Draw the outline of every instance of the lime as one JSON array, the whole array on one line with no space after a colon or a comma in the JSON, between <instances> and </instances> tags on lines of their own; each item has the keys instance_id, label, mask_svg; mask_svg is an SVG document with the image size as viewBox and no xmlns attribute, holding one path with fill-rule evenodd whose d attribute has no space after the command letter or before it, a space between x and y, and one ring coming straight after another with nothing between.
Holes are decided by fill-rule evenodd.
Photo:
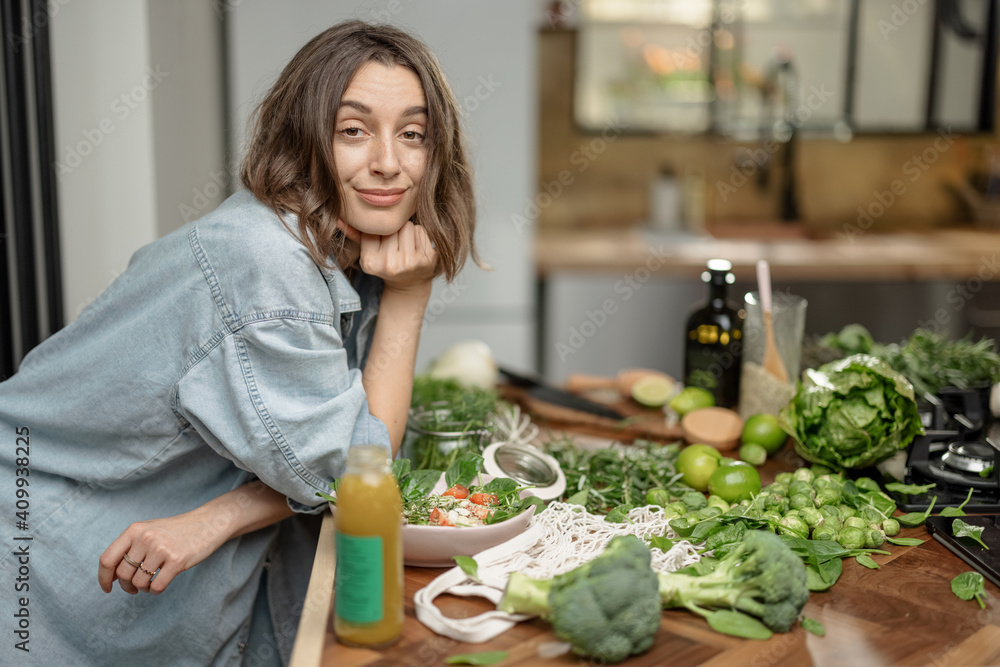
<instances>
[{"instance_id":1,"label":"lime","mask_svg":"<svg viewBox=\"0 0 1000 667\"><path fill-rule=\"evenodd\" d=\"M738 452L741 460L751 465L759 467L765 463L767 458L768 452L760 445L752 442L743 445Z\"/></svg>"},{"instance_id":2,"label":"lime","mask_svg":"<svg viewBox=\"0 0 1000 667\"><path fill-rule=\"evenodd\" d=\"M649 407L661 407L666 404L667 400L673 392L674 386L672 382L667 378L655 375L651 375L640 378L633 384L630 391L632 398L642 405Z\"/></svg>"},{"instance_id":3,"label":"lime","mask_svg":"<svg viewBox=\"0 0 1000 667\"><path fill-rule=\"evenodd\" d=\"M682 416L694 410L707 407L711 407L715 405L714 395L707 390L699 387L686 387L676 396L669 403L670 408Z\"/></svg>"},{"instance_id":4,"label":"lime","mask_svg":"<svg viewBox=\"0 0 1000 667\"><path fill-rule=\"evenodd\" d=\"M708 488L711 493L730 503L738 502L760 492L761 488L761 478L754 467L744 462L737 462L734 464L718 468L709 478Z\"/></svg>"},{"instance_id":5,"label":"lime","mask_svg":"<svg viewBox=\"0 0 1000 667\"><path fill-rule=\"evenodd\" d=\"M691 444L683 449L678 456L676 467L677 472L681 474L683 483L699 491L704 491L708 488L709 480L720 464L721 455L717 449L705 444Z\"/></svg>"},{"instance_id":6,"label":"lime","mask_svg":"<svg viewBox=\"0 0 1000 667\"><path fill-rule=\"evenodd\" d=\"M762 413L751 416L746 421L741 436L741 444L757 444L764 448L768 454L774 454L781 450L788 439L788 435L780 426L776 416L766 413Z\"/></svg>"}]
</instances>

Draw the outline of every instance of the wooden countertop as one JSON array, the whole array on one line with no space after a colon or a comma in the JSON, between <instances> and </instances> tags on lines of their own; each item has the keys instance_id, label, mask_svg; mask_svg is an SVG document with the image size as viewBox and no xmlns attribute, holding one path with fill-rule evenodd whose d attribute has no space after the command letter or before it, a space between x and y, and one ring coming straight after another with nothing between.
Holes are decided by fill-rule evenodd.
<instances>
[{"instance_id":1,"label":"wooden countertop","mask_svg":"<svg viewBox=\"0 0 1000 667\"><path fill-rule=\"evenodd\" d=\"M885 281L1000 279L1000 232L972 230L946 230L921 233L862 233L851 236L841 234L827 238L810 238L788 235L765 239L701 236L675 236L629 228L624 230L541 231L535 239L535 265L541 278L562 271L598 271L631 274L646 266L654 275L696 277L704 269L707 259L720 258L731 260L738 280L753 281L755 263L760 259L768 259L774 279L781 280Z\"/></svg>"},{"instance_id":2,"label":"wooden countertop","mask_svg":"<svg viewBox=\"0 0 1000 667\"><path fill-rule=\"evenodd\" d=\"M987 581L987 605L982 611L974 601L962 601L950 592L950 579L972 569L920 528L903 529L899 535L927 540L919 547L886 546L892 555L874 557L882 568L872 571L847 558L842 576L829 592L812 593L803 614L824 624L826 637L812 636L797 625L790 633L776 634L768 641L743 640L711 631L704 620L684 610L665 610L653 649L622 664L639 666L742 665L792 666L891 665L1000 665L1000 599L997 588ZM338 644L332 632L331 611L333 581L332 516L326 515L304 612L296 641L291 667L423 665L443 665L446 657L461 653L504 650L510 655L501 665L588 665L571 654L550 660L537 657L538 645L556 640L546 623L537 620L521 623L488 643L470 645L434 634L415 618L413 595L445 569L405 568L405 619L402 640L393 646L379 651L350 648ZM447 615L457 617L479 614L494 607L485 600L440 596L436 602ZM777 471L801 465L788 449L785 454L769 461L761 472L766 484Z\"/></svg>"}]
</instances>

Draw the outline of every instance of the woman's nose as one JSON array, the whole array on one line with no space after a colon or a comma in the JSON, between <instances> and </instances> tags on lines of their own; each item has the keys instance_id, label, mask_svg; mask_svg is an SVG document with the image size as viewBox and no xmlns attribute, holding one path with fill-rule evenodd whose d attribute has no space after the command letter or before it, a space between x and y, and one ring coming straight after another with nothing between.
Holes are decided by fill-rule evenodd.
<instances>
[{"instance_id":1,"label":"woman's nose","mask_svg":"<svg viewBox=\"0 0 1000 667\"><path fill-rule=\"evenodd\" d=\"M372 144L371 168L372 172L379 174L386 178L390 178L398 174L401 170L399 161L396 152L397 148L394 141L390 138L377 138Z\"/></svg>"}]
</instances>

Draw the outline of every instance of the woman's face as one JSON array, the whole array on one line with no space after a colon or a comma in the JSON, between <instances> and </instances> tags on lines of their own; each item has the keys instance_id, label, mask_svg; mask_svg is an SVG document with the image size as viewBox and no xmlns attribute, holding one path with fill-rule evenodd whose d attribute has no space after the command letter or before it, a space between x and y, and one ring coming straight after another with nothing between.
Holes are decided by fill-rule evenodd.
<instances>
[{"instance_id":1,"label":"woman's face","mask_svg":"<svg viewBox=\"0 0 1000 667\"><path fill-rule=\"evenodd\" d=\"M428 118L424 93L417 75L406 67L369 62L360 68L346 90L337 113L333 145L336 170L344 198L342 220L362 233L386 236L396 233L415 211L417 191L426 169L428 149L425 139Z\"/></svg>"}]
</instances>

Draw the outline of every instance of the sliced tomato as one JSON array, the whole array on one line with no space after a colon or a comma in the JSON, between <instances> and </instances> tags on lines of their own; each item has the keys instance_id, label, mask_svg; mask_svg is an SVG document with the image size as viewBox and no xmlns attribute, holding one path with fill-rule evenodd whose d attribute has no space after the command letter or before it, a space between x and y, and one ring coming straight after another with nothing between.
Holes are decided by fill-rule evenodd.
<instances>
[{"instance_id":1,"label":"sliced tomato","mask_svg":"<svg viewBox=\"0 0 1000 667\"><path fill-rule=\"evenodd\" d=\"M472 505L467 508L470 513L484 523L494 511L493 509L480 505Z\"/></svg>"},{"instance_id":2,"label":"sliced tomato","mask_svg":"<svg viewBox=\"0 0 1000 667\"><path fill-rule=\"evenodd\" d=\"M469 495L469 489L464 486L459 484L455 484L440 495L445 496L450 496L459 499L466 499Z\"/></svg>"},{"instance_id":3,"label":"sliced tomato","mask_svg":"<svg viewBox=\"0 0 1000 667\"><path fill-rule=\"evenodd\" d=\"M435 507L429 514L429 521L431 525L448 526L452 526L454 525L448 518L447 512L442 511Z\"/></svg>"},{"instance_id":4,"label":"sliced tomato","mask_svg":"<svg viewBox=\"0 0 1000 667\"><path fill-rule=\"evenodd\" d=\"M482 493L474 493L469 498L470 502L480 505L487 506L493 506L499 504L499 499L496 494Z\"/></svg>"}]
</instances>

